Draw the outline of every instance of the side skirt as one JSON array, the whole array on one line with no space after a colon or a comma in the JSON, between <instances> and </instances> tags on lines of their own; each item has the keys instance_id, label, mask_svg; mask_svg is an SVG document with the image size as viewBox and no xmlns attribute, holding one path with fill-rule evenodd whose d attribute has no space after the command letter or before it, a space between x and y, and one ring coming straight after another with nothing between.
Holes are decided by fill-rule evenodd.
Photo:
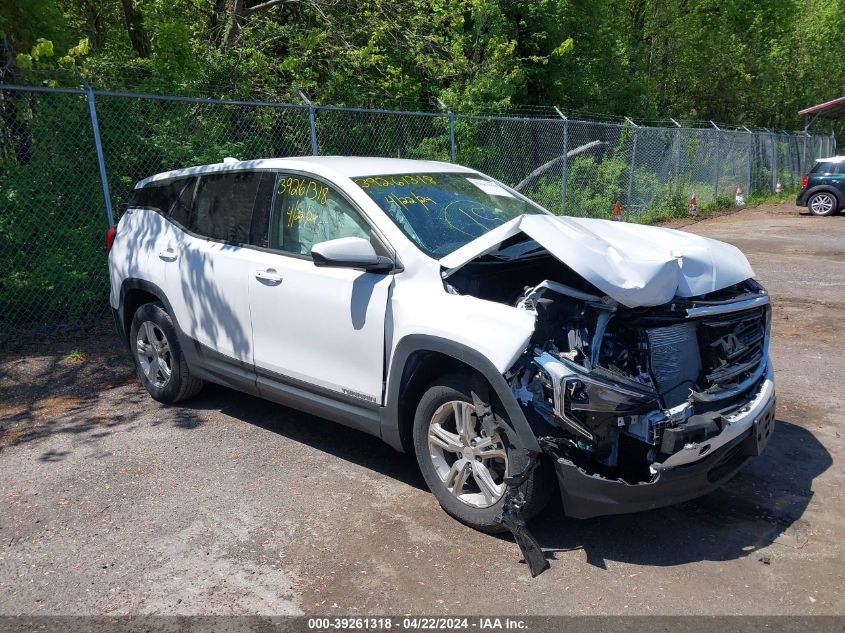
<instances>
[{"instance_id":1,"label":"side skirt","mask_svg":"<svg viewBox=\"0 0 845 633\"><path fill-rule=\"evenodd\" d=\"M375 404L363 403L347 396L317 387L308 383L259 368L219 353L198 342L183 335L187 344L182 349L189 349L187 360L193 371L200 377L211 382L222 385L313 415L380 437L382 413L383 408Z\"/></svg>"}]
</instances>

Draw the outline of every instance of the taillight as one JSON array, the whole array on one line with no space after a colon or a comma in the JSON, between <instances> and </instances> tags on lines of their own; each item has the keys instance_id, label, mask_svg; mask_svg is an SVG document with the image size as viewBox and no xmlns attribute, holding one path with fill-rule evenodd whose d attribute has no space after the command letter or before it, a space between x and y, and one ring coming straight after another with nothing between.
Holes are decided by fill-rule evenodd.
<instances>
[{"instance_id":1,"label":"taillight","mask_svg":"<svg viewBox=\"0 0 845 633\"><path fill-rule=\"evenodd\" d=\"M808 183L809 176L808 175L804 175L802 179L801 184L802 189L806 188Z\"/></svg>"},{"instance_id":2,"label":"taillight","mask_svg":"<svg viewBox=\"0 0 845 633\"><path fill-rule=\"evenodd\" d=\"M109 253L113 245L114 240L116 236L116 226L111 226L107 231L105 240L107 253Z\"/></svg>"}]
</instances>

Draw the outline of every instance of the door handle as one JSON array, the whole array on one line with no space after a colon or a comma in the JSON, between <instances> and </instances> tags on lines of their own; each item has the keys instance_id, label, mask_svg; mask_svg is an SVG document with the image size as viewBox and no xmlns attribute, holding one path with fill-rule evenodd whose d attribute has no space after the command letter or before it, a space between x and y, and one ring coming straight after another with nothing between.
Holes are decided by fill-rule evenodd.
<instances>
[{"instance_id":1,"label":"door handle","mask_svg":"<svg viewBox=\"0 0 845 633\"><path fill-rule=\"evenodd\" d=\"M283 279L281 275L276 271L272 269L268 269L266 270L259 270L255 272L255 277L260 281L269 285L279 285Z\"/></svg>"},{"instance_id":2,"label":"door handle","mask_svg":"<svg viewBox=\"0 0 845 633\"><path fill-rule=\"evenodd\" d=\"M173 249L169 248L168 249L159 251L158 256L161 259L166 262L172 262L176 260L177 256L176 252Z\"/></svg>"}]
</instances>

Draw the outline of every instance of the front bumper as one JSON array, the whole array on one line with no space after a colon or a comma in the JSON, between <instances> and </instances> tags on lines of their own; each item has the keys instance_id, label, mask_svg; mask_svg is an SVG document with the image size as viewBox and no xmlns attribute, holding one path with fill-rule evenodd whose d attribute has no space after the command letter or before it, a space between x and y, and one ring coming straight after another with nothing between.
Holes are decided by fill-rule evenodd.
<instances>
[{"instance_id":1,"label":"front bumper","mask_svg":"<svg viewBox=\"0 0 845 633\"><path fill-rule=\"evenodd\" d=\"M653 478L647 482L632 484L619 480L610 480L588 473L564 457L552 455L566 515L575 518L587 518L648 510L675 504L702 496L724 484L739 471L748 459L761 453L773 431L775 418L775 394L772 368L769 364L763 380L748 403L733 414L726 416L726 425L720 434L698 444L689 444L662 463L653 465Z\"/></svg>"}]
</instances>

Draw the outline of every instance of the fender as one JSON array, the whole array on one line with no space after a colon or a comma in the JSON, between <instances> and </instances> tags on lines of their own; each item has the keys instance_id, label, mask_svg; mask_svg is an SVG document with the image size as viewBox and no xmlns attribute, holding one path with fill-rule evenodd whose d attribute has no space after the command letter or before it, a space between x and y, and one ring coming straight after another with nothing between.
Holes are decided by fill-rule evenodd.
<instances>
[{"instance_id":1,"label":"fender","mask_svg":"<svg viewBox=\"0 0 845 633\"><path fill-rule=\"evenodd\" d=\"M183 339L183 334L181 329L175 319L172 307L163 290L155 284L149 281L143 279L130 277L124 279L121 285L119 299L119 307L112 310L115 314L115 323L119 334L122 340L128 345L128 332L125 325L126 321L125 308L125 296L129 290L141 290L153 295L161 301L170 315L179 336Z\"/></svg>"},{"instance_id":2,"label":"fender","mask_svg":"<svg viewBox=\"0 0 845 633\"><path fill-rule=\"evenodd\" d=\"M828 184L820 184L809 189L803 194L804 206L807 206L808 199L814 194L823 191L834 195L838 202L839 207L845 206L845 193L844 193L835 187Z\"/></svg>"},{"instance_id":3,"label":"fender","mask_svg":"<svg viewBox=\"0 0 845 633\"><path fill-rule=\"evenodd\" d=\"M135 354L128 339L129 332L126 326L125 297L129 290L142 290L156 297L164 306L169 315L175 329L180 347L191 369L197 373L204 374L201 360L196 349L196 343L185 335L174 315L174 311L163 289L154 283L144 279L130 277L123 280L120 290L119 305L117 309L112 308L115 322L119 335L126 345L131 355Z\"/></svg>"},{"instance_id":4,"label":"fender","mask_svg":"<svg viewBox=\"0 0 845 633\"><path fill-rule=\"evenodd\" d=\"M539 452L540 448L536 438L521 408L504 378L490 360L477 351L459 343L444 338L420 334L411 334L401 339L395 349L390 367L385 410L381 422L381 436L383 440L397 450L404 452L400 435L399 420L399 403L401 383L408 360L413 353L421 351L442 353L467 365L479 372L496 394L502 404L515 432L526 449Z\"/></svg>"}]
</instances>

